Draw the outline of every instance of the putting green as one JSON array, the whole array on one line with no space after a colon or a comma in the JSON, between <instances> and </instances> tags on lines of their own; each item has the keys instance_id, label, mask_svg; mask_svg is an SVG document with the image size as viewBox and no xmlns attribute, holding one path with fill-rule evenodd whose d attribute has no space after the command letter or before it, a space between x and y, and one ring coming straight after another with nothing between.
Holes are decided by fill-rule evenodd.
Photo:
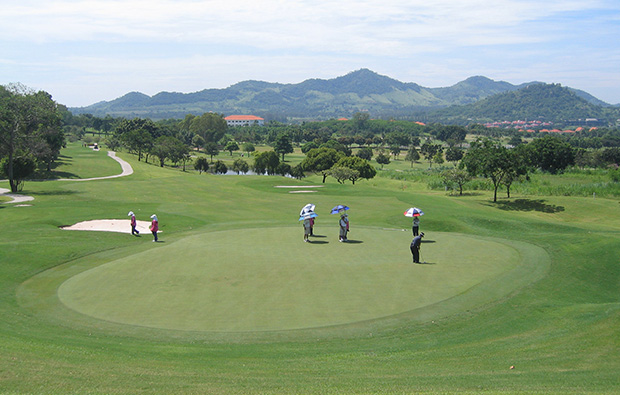
<instances>
[{"instance_id":1,"label":"putting green","mask_svg":"<svg viewBox=\"0 0 620 395\"><path fill-rule=\"evenodd\" d=\"M346 324L392 316L433 305L500 279L523 263L522 251L509 244L487 239L449 233L434 233L426 238L422 248L422 258L428 264L414 265L409 251L410 231L363 228L352 229L349 243L338 243L336 228L323 233L327 236L311 237L312 243L302 242L302 231L300 227L245 229L206 233L171 243L154 244L151 249L98 266L67 279L58 289L58 297L64 305L82 314L110 322L154 328L195 331L271 331L322 327Z\"/></svg>"}]
</instances>

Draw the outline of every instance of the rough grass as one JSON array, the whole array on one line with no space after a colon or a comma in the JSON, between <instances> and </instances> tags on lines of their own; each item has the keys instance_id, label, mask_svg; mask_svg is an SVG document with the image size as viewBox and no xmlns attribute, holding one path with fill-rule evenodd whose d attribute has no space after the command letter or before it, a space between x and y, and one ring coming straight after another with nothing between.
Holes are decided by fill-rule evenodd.
<instances>
[{"instance_id":1,"label":"rough grass","mask_svg":"<svg viewBox=\"0 0 620 395\"><path fill-rule=\"evenodd\" d=\"M0 210L0 315L0 391L4 393L388 393L586 393L618 393L620 305L619 300L620 206L616 200L544 196L519 196L494 204L487 192L454 198L405 180L375 179L345 186L329 182L315 194L293 194L273 186L320 184L318 176L299 181L275 177L223 177L189 174L136 161L123 153L119 154L134 165L135 175L119 179L77 183L27 182L23 193L36 197L31 207L2 206ZM526 280L508 294L492 286L448 299L452 303L438 319L430 305L427 317L403 315L322 330L291 330L255 338L240 335L232 342L228 333L206 337L203 332L150 328L95 320L58 304L58 290L66 279L139 253L149 254L195 237L208 243L209 233L245 229L291 227L295 239L302 239L296 217L301 207L311 201L323 211L342 203L349 205L353 238L357 228L408 228L410 222L401 213L411 205L424 208L421 227L431 239L440 232L504 240L510 245L536 247L520 249L524 254L543 249L549 261L510 279L495 279L505 284ZM96 218L116 218L132 209L141 220L157 212L163 231L161 244L121 234L61 231L58 226ZM335 228L335 218L321 211L317 226ZM87 167L87 159L76 159L75 165ZM423 253L432 254L433 244L425 245ZM406 256L409 239L402 247ZM240 248L230 241L229 249Z\"/></svg>"}]
</instances>

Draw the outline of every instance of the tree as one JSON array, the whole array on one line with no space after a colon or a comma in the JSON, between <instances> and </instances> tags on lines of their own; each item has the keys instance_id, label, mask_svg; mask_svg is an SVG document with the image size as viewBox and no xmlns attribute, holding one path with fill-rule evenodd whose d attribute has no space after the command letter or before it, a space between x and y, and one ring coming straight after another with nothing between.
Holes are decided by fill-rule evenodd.
<instances>
[{"instance_id":1,"label":"tree","mask_svg":"<svg viewBox=\"0 0 620 395\"><path fill-rule=\"evenodd\" d=\"M225 134L227 129L227 123L222 114L210 113L204 113L203 115L192 118L189 122L189 130L194 133L199 135L207 142L217 143Z\"/></svg>"},{"instance_id":2,"label":"tree","mask_svg":"<svg viewBox=\"0 0 620 395\"><path fill-rule=\"evenodd\" d=\"M444 163L444 159L443 154L441 151L438 151L434 156L432 160L433 163L440 165Z\"/></svg>"},{"instance_id":3,"label":"tree","mask_svg":"<svg viewBox=\"0 0 620 395\"><path fill-rule=\"evenodd\" d=\"M136 153L138 156L138 161L141 161L143 153L150 152L150 148L152 147L153 139L152 135L143 129L138 129L136 130L132 130L124 133L120 136L123 146L127 148L130 153Z\"/></svg>"},{"instance_id":4,"label":"tree","mask_svg":"<svg viewBox=\"0 0 620 395\"><path fill-rule=\"evenodd\" d=\"M364 147L359 150L356 155L357 156L361 158L369 161L372 159L373 155L373 151L371 147Z\"/></svg>"},{"instance_id":5,"label":"tree","mask_svg":"<svg viewBox=\"0 0 620 395\"><path fill-rule=\"evenodd\" d=\"M354 157L344 157L339 160L336 164L336 166L343 167L347 167L351 169L356 170L359 172L358 178L371 179L376 175L376 170L371 166L369 162L361 158L353 156ZM354 185L356 180L357 178L351 180Z\"/></svg>"},{"instance_id":6,"label":"tree","mask_svg":"<svg viewBox=\"0 0 620 395\"><path fill-rule=\"evenodd\" d=\"M170 136L159 136L155 141L151 150L151 152L154 156L158 157L160 163L160 167L164 167L164 163L166 159L170 159L174 163L176 163L182 159L184 151L187 152L187 148L181 141L174 137Z\"/></svg>"},{"instance_id":7,"label":"tree","mask_svg":"<svg viewBox=\"0 0 620 395\"><path fill-rule=\"evenodd\" d=\"M529 170L528 167L529 160L526 146L520 145L507 151L507 161L510 163L507 169L502 184L506 187L507 197L510 198L510 190L512 183L526 176Z\"/></svg>"},{"instance_id":8,"label":"tree","mask_svg":"<svg viewBox=\"0 0 620 395\"><path fill-rule=\"evenodd\" d=\"M389 164L390 162L390 158L382 152L381 153L375 157L376 162L380 164L383 169L383 164Z\"/></svg>"},{"instance_id":9,"label":"tree","mask_svg":"<svg viewBox=\"0 0 620 395\"><path fill-rule=\"evenodd\" d=\"M359 177L360 172L347 167L341 166L333 166L328 172L328 174L337 179L338 183L343 184L347 180L352 180L353 184Z\"/></svg>"},{"instance_id":10,"label":"tree","mask_svg":"<svg viewBox=\"0 0 620 395\"><path fill-rule=\"evenodd\" d=\"M255 173L260 174L264 174L266 171L268 175L272 175L277 173L277 169L280 162L278 154L273 151L266 151L262 152L258 152L254 154L254 160L253 169Z\"/></svg>"},{"instance_id":11,"label":"tree","mask_svg":"<svg viewBox=\"0 0 620 395\"><path fill-rule=\"evenodd\" d=\"M472 179L472 177L466 170L462 169L455 168L453 169L446 170L441 173L441 177L443 181L446 188L459 190L459 195L462 195L463 191L463 187L466 183Z\"/></svg>"},{"instance_id":12,"label":"tree","mask_svg":"<svg viewBox=\"0 0 620 395\"><path fill-rule=\"evenodd\" d=\"M306 155L306 157L301 163L302 168L304 171L321 172L323 176L323 184L328 176L328 170L336 164L344 155L335 149L322 147L322 148L311 149Z\"/></svg>"},{"instance_id":13,"label":"tree","mask_svg":"<svg viewBox=\"0 0 620 395\"><path fill-rule=\"evenodd\" d=\"M405 160L410 161L411 163L411 167L413 167L413 163L418 160L420 159L420 155L415 146L411 146L406 155Z\"/></svg>"},{"instance_id":14,"label":"tree","mask_svg":"<svg viewBox=\"0 0 620 395\"><path fill-rule=\"evenodd\" d=\"M219 174L223 174L227 173L228 169L226 165L223 161L219 160L217 160L214 165L213 170L214 168L214 173Z\"/></svg>"},{"instance_id":15,"label":"tree","mask_svg":"<svg viewBox=\"0 0 620 395\"><path fill-rule=\"evenodd\" d=\"M464 155L464 151L462 149L455 147L451 147L447 149L446 154L446 160L455 164L462 159Z\"/></svg>"},{"instance_id":16,"label":"tree","mask_svg":"<svg viewBox=\"0 0 620 395\"><path fill-rule=\"evenodd\" d=\"M213 162L213 156L215 156L219 154L219 149L217 143L213 142L207 142L205 145L205 153L210 156L211 162L212 164Z\"/></svg>"},{"instance_id":17,"label":"tree","mask_svg":"<svg viewBox=\"0 0 620 395\"><path fill-rule=\"evenodd\" d=\"M42 91L34 92L20 85L15 85L7 87L0 86L0 157L7 157L6 176L9 181L11 191L16 193L23 180L19 181L15 178L14 163L17 156L35 158L35 154L39 155L39 159L46 162L47 166L59 155L60 150L64 144L64 137L61 125L61 117L58 106L47 92Z\"/></svg>"},{"instance_id":18,"label":"tree","mask_svg":"<svg viewBox=\"0 0 620 395\"><path fill-rule=\"evenodd\" d=\"M424 157L429 163L429 168L432 167L433 160L437 154L439 152L443 152L443 148L438 144L434 144L428 141L421 146L420 151Z\"/></svg>"},{"instance_id":19,"label":"tree","mask_svg":"<svg viewBox=\"0 0 620 395\"><path fill-rule=\"evenodd\" d=\"M106 146L108 148L113 151L115 151L121 147L121 141L115 136L111 136L104 139L103 142Z\"/></svg>"},{"instance_id":20,"label":"tree","mask_svg":"<svg viewBox=\"0 0 620 395\"><path fill-rule=\"evenodd\" d=\"M197 158L194 164L194 168L199 171L199 175L200 174L204 171L205 173L209 168L209 164L207 159L203 157L199 157L201 158Z\"/></svg>"},{"instance_id":21,"label":"tree","mask_svg":"<svg viewBox=\"0 0 620 395\"><path fill-rule=\"evenodd\" d=\"M301 179L305 177L305 176L302 165L301 164L297 164L291 168L290 174L293 178L297 179Z\"/></svg>"},{"instance_id":22,"label":"tree","mask_svg":"<svg viewBox=\"0 0 620 395\"><path fill-rule=\"evenodd\" d=\"M491 180L494 187L494 196L493 201L497 202L497 192L499 185L501 185L508 173L512 171L508 150L504 147L489 140L485 140L472 143L471 147L461 162L461 165L466 168L471 176L481 175Z\"/></svg>"},{"instance_id":23,"label":"tree","mask_svg":"<svg viewBox=\"0 0 620 395\"><path fill-rule=\"evenodd\" d=\"M288 133L282 133L277 136L274 145L274 151L282 156L282 162L284 162L284 156L286 153L290 153L294 152L294 150Z\"/></svg>"},{"instance_id":24,"label":"tree","mask_svg":"<svg viewBox=\"0 0 620 395\"><path fill-rule=\"evenodd\" d=\"M365 112L356 112L353 116L353 123L356 130L361 131L367 129L370 117L369 113Z\"/></svg>"},{"instance_id":25,"label":"tree","mask_svg":"<svg viewBox=\"0 0 620 395\"><path fill-rule=\"evenodd\" d=\"M554 174L564 171L569 166L574 164L574 154L571 146L567 142L563 141L557 136L552 136L548 135L537 139L526 145L530 152L532 164L538 167L542 170Z\"/></svg>"},{"instance_id":26,"label":"tree","mask_svg":"<svg viewBox=\"0 0 620 395\"><path fill-rule=\"evenodd\" d=\"M239 176L240 173L246 173L249 171L249 167L248 163L244 160L240 158L238 158L233 162L232 169L232 170L236 172Z\"/></svg>"},{"instance_id":27,"label":"tree","mask_svg":"<svg viewBox=\"0 0 620 395\"><path fill-rule=\"evenodd\" d=\"M242 150L248 154L248 158L249 157L251 153L255 151L255 146L251 143L247 142L242 144Z\"/></svg>"},{"instance_id":28,"label":"tree","mask_svg":"<svg viewBox=\"0 0 620 395\"><path fill-rule=\"evenodd\" d=\"M24 155L16 155L11 162L8 157L3 159L0 165L2 171L5 176L8 176L9 164L12 164L12 178L13 182L11 185L12 189L14 184L16 188L16 191L10 190L14 192L22 191L23 187L24 181L34 173L36 169L36 162L32 156Z\"/></svg>"},{"instance_id":29,"label":"tree","mask_svg":"<svg viewBox=\"0 0 620 395\"><path fill-rule=\"evenodd\" d=\"M282 176L285 176L291 172L291 167L288 163L280 162L278 166L277 165L276 173Z\"/></svg>"},{"instance_id":30,"label":"tree","mask_svg":"<svg viewBox=\"0 0 620 395\"><path fill-rule=\"evenodd\" d=\"M399 155L401 151L401 149L399 145L394 145L390 146L390 152L394 157L395 160Z\"/></svg>"},{"instance_id":31,"label":"tree","mask_svg":"<svg viewBox=\"0 0 620 395\"><path fill-rule=\"evenodd\" d=\"M234 140L231 140L227 142L224 148L225 151L229 151L230 152L230 156L232 156L232 152L235 151L239 150L239 146L238 145Z\"/></svg>"},{"instance_id":32,"label":"tree","mask_svg":"<svg viewBox=\"0 0 620 395\"><path fill-rule=\"evenodd\" d=\"M192 144L196 149L198 151L205 145L205 141L203 137L197 134L196 133L192 139Z\"/></svg>"}]
</instances>

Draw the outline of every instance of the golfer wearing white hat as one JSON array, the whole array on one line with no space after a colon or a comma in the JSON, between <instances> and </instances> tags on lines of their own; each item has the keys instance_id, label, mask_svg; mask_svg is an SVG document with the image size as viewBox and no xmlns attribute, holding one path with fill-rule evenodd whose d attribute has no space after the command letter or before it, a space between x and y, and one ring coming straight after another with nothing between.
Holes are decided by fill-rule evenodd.
<instances>
[{"instance_id":1,"label":"golfer wearing white hat","mask_svg":"<svg viewBox=\"0 0 620 395\"><path fill-rule=\"evenodd\" d=\"M158 240L157 231L158 233L158 219L156 215L154 214L150 217L152 220L152 222L149 229L152 233L154 238L153 242L157 242Z\"/></svg>"},{"instance_id":2,"label":"golfer wearing white hat","mask_svg":"<svg viewBox=\"0 0 620 395\"><path fill-rule=\"evenodd\" d=\"M129 217L130 215L131 231L132 235L139 235L139 231L135 228L137 224L135 214L131 210L128 214Z\"/></svg>"}]
</instances>

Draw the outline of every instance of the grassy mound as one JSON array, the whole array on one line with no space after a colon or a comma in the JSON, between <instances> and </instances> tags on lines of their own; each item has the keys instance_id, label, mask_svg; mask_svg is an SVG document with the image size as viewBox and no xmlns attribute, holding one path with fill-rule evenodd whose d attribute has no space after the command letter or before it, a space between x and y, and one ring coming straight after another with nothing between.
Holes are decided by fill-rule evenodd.
<instances>
[{"instance_id":1,"label":"grassy mound","mask_svg":"<svg viewBox=\"0 0 620 395\"><path fill-rule=\"evenodd\" d=\"M479 284L492 281L521 264L519 251L511 246L497 242L454 234L439 233L427 238L423 251L427 265L413 265L408 247L410 239L409 232L364 228L359 228L349 243L338 243L335 237L314 237L314 243L302 243L299 228L269 228L215 232L193 236L105 264L79 274L67 280L59 289L60 300L69 307L83 314L104 320L132 325L169 329L199 331L246 331L285 330L339 325L399 314L435 304L463 293ZM512 290L513 281L509 285L496 281L495 287L505 290Z\"/></svg>"}]
</instances>

